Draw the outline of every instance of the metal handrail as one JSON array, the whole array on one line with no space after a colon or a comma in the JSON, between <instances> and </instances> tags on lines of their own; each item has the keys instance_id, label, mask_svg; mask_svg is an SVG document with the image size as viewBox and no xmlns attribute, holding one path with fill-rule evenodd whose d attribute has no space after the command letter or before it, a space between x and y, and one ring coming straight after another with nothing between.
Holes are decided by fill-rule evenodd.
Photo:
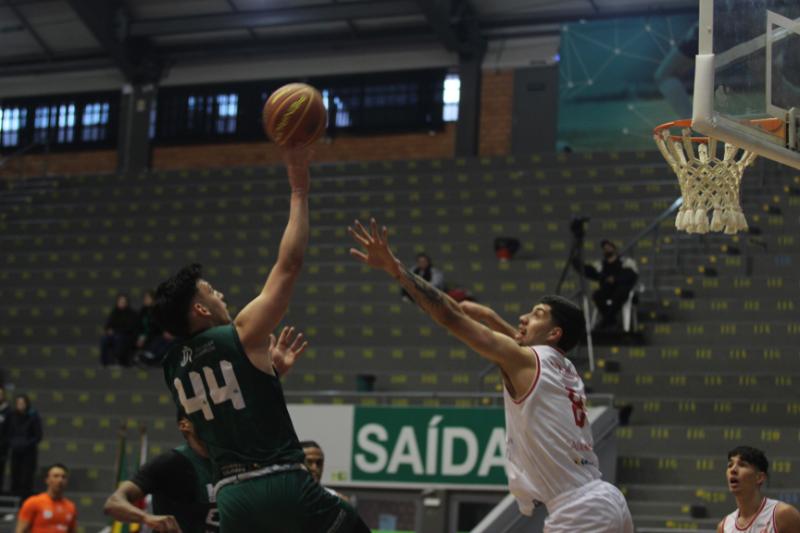
<instances>
[{"instance_id":1,"label":"metal handrail","mask_svg":"<svg viewBox=\"0 0 800 533\"><path fill-rule=\"evenodd\" d=\"M474 399L478 400L489 398L496 400L502 400L502 393L496 392L464 392L428 390L424 391L360 391L338 390L328 389L330 390L304 391L284 391L284 395L288 398L304 398L311 397L334 398L340 397L351 398L373 398L377 400L388 400L400 398L427 399L433 398L448 399ZM587 395L593 405L613 406L613 395L599 393Z\"/></svg>"},{"instance_id":2,"label":"metal handrail","mask_svg":"<svg viewBox=\"0 0 800 533\"><path fill-rule=\"evenodd\" d=\"M643 239L653 233L655 243L649 263L650 269L650 276L649 285L658 297L659 291L657 268L659 261L660 246L658 246L659 230L662 222L673 215L683 204L682 196L675 199L669 207L659 214L640 232L620 249L619 255L625 255L632 251L638 244ZM674 259L676 268L680 261L680 251L676 245Z\"/></svg>"}]
</instances>

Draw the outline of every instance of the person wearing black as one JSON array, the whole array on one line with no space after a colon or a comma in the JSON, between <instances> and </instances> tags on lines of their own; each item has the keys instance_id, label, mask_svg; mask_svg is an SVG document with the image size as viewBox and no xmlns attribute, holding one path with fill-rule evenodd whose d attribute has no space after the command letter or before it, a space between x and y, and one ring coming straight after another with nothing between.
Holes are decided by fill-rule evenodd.
<instances>
[{"instance_id":1,"label":"person wearing black","mask_svg":"<svg viewBox=\"0 0 800 533\"><path fill-rule=\"evenodd\" d=\"M412 272L431 284L434 287L440 290L444 290L445 286L444 275L440 270L434 267L431 258L426 253L422 252L422 253L417 254L414 267ZM404 289L402 292L403 297L410 300L411 299L408 293Z\"/></svg>"},{"instance_id":2,"label":"person wearing black","mask_svg":"<svg viewBox=\"0 0 800 533\"><path fill-rule=\"evenodd\" d=\"M139 324L139 317L135 310L130 307L127 295L119 294L116 300L116 304L110 313L105 324L105 334L101 340L101 365L106 366L113 364L129 364Z\"/></svg>"},{"instance_id":3,"label":"person wearing black","mask_svg":"<svg viewBox=\"0 0 800 533\"><path fill-rule=\"evenodd\" d=\"M138 331L135 345L136 349L135 359L140 363L150 366L160 365L161 360L172 339L158 324L154 317L155 292L151 290L147 290L144 294L141 308L139 312L138 323Z\"/></svg>"},{"instance_id":4,"label":"person wearing black","mask_svg":"<svg viewBox=\"0 0 800 533\"><path fill-rule=\"evenodd\" d=\"M8 456L9 446L9 438L8 434L9 424L9 418L11 413L11 409L7 400L4 387L0 384L0 494L4 492L5 469Z\"/></svg>"},{"instance_id":5,"label":"person wearing black","mask_svg":"<svg viewBox=\"0 0 800 533\"><path fill-rule=\"evenodd\" d=\"M602 329L615 327L616 317L638 280L638 274L635 262L631 259L619 255L616 245L608 240L602 240L601 245L603 252L603 259L592 264L583 265L583 274L588 278L599 282L599 287L593 294L593 300L601 316L601 321L597 328Z\"/></svg>"},{"instance_id":6,"label":"person wearing black","mask_svg":"<svg viewBox=\"0 0 800 533\"><path fill-rule=\"evenodd\" d=\"M29 398L25 395L16 395L14 408L11 413L8 420L8 440L10 449L11 469L11 492L23 500L32 494L35 471L37 466L38 450L38 445L42 438L42 430L41 419L37 411L31 407Z\"/></svg>"},{"instance_id":7,"label":"person wearing black","mask_svg":"<svg viewBox=\"0 0 800 533\"><path fill-rule=\"evenodd\" d=\"M213 500L212 468L206 447L197 437L193 425L181 409L178 413L178 428L186 440L186 444L179 446L152 459L142 466L131 480L124 481L106 501L104 509L105 513L122 522L140 523L159 533L216 533L220 532L216 504ZM133 504L148 494L152 495L153 515Z\"/></svg>"}]
</instances>

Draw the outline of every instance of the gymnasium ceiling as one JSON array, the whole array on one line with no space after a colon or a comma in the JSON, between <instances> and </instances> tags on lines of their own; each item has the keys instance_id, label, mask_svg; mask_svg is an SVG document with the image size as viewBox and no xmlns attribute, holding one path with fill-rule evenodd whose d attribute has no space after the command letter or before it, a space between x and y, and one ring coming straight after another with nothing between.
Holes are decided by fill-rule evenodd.
<instances>
[{"instance_id":1,"label":"gymnasium ceiling","mask_svg":"<svg viewBox=\"0 0 800 533\"><path fill-rule=\"evenodd\" d=\"M397 49L424 41L467 58L483 52L486 41L558 34L560 23L576 20L691 13L697 11L697 0L0 0L0 77L44 73L77 71L116 67L128 81L153 81L171 65L207 62L231 57L306 54L329 51Z\"/></svg>"}]
</instances>

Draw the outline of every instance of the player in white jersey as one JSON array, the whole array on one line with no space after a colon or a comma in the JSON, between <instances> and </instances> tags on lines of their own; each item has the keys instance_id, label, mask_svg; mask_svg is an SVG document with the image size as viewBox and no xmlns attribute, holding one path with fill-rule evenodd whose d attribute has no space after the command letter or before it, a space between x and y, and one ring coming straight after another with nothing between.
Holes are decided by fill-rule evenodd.
<instances>
[{"instance_id":1,"label":"player in white jersey","mask_svg":"<svg viewBox=\"0 0 800 533\"><path fill-rule=\"evenodd\" d=\"M575 303L558 296L546 296L520 319L519 328L514 328L489 308L475 304L462 306L406 268L390 251L386 227L379 230L374 218L369 230L356 221L350 233L363 250L351 249L351 255L371 267L383 270L393 277L431 318L485 358L499 365L505 386L506 440L507 470L510 490L517 500L521 513L531 514L536 505L545 505L550 513L545 526L545 533L633 533L633 524L625 499L615 486L602 481L585 406L585 393L582 380L565 354L576 345L584 334L584 316Z\"/></svg>"},{"instance_id":2,"label":"player in white jersey","mask_svg":"<svg viewBox=\"0 0 800 533\"><path fill-rule=\"evenodd\" d=\"M717 528L717 533L800 533L800 512L791 505L761 495L761 488L768 478L768 461L763 451L747 446L740 446L728 452L728 463L726 473L728 486L737 503L737 510L731 513L720 522Z\"/></svg>"}]
</instances>

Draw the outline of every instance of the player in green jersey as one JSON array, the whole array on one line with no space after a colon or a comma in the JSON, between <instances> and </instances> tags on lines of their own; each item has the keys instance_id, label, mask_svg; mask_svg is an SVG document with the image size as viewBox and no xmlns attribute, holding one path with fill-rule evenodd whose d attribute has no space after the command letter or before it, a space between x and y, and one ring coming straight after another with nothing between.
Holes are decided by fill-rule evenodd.
<instances>
[{"instance_id":1,"label":"player in green jersey","mask_svg":"<svg viewBox=\"0 0 800 533\"><path fill-rule=\"evenodd\" d=\"M215 492L223 533L334 533L365 532L369 530L350 506L321 488L312 478L303 464L304 456L287 409L279 378L281 372L280 361L272 359L270 347L270 335L285 314L302 265L309 234L308 202L310 152L306 149L287 149L284 154L291 190L289 219L280 244L277 259L260 294L231 319L222 294L203 278L200 265L188 265L158 287L155 314L165 330L178 337L164 358L163 365L166 382L176 403L183 407L209 451L214 470Z\"/></svg>"}]
</instances>

